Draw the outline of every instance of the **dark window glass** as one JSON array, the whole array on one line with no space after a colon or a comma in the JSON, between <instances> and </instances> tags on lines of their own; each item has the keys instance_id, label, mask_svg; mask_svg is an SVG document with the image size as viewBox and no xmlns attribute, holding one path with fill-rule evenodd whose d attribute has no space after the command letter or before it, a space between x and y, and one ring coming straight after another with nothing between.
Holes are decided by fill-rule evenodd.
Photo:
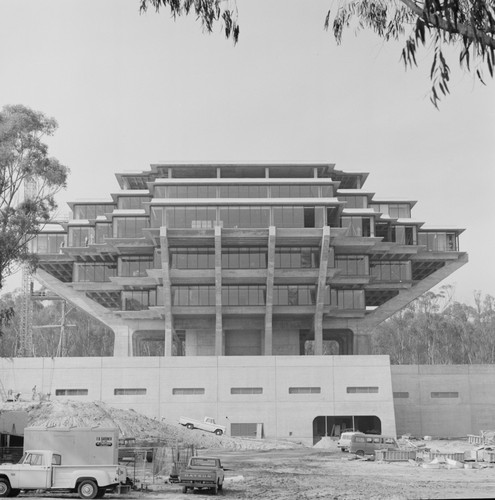
<instances>
[{"instance_id":1,"label":"dark window glass","mask_svg":"<svg viewBox=\"0 0 495 500\"><path fill-rule=\"evenodd\" d=\"M431 392L431 398L459 398L459 393L457 392Z\"/></svg>"},{"instance_id":2,"label":"dark window glass","mask_svg":"<svg viewBox=\"0 0 495 500\"><path fill-rule=\"evenodd\" d=\"M114 395L146 395L148 389L144 388L115 388L114 391Z\"/></svg>"},{"instance_id":3,"label":"dark window glass","mask_svg":"<svg viewBox=\"0 0 495 500\"><path fill-rule=\"evenodd\" d=\"M233 394L237 394L235 395L242 394L262 394L263 392L263 388L259 387L232 387L230 391L232 395Z\"/></svg>"},{"instance_id":4,"label":"dark window glass","mask_svg":"<svg viewBox=\"0 0 495 500\"><path fill-rule=\"evenodd\" d=\"M153 261L152 257L137 256L135 257L121 257L121 276L146 277L147 275L146 270L153 268Z\"/></svg>"},{"instance_id":5,"label":"dark window glass","mask_svg":"<svg viewBox=\"0 0 495 500\"><path fill-rule=\"evenodd\" d=\"M172 390L172 394L175 395L204 395L205 393L205 389L203 388L173 388Z\"/></svg>"},{"instance_id":6,"label":"dark window glass","mask_svg":"<svg viewBox=\"0 0 495 500\"><path fill-rule=\"evenodd\" d=\"M88 389L56 389L55 391L55 395L58 396L83 396L88 395Z\"/></svg>"},{"instance_id":7,"label":"dark window glass","mask_svg":"<svg viewBox=\"0 0 495 500\"><path fill-rule=\"evenodd\" d=\"M362 386L360 387L347 387L347 393L351 394L352 393L377 393L379 392L379 388L375 386Z\"/></svg>"},{"instance_id":8,"label":"dark window glass","mask_svg":"<svg viewBox=\"0 0 495 500\"><path fill-rule=\"evenodd\" d=\"M320 394L321 392L321 387L289 387L289 391L288 389L289 394Z\"/></svg>"},{"instance_id":9,"label":"dark window glass","mask_svg":"<svg viewBox=\"0 0 495 500\"><path fill-rule=\"evenodd\" d=\"M140 310L144 310L149 308L149 306L157 306L156 297L156 290L144 290L140 291L122 291L122 300L123 310L128 311Z\"/></svg>"}]
</instances>

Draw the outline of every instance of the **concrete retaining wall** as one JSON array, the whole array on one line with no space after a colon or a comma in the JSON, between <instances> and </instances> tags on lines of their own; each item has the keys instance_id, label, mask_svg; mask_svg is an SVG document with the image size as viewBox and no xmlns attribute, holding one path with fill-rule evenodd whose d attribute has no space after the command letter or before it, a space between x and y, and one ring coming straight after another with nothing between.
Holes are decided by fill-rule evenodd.
<instances>
[{"instance_id":1,"label":"concrete retaining wall","mask_svg":"<svg viewBox=\"0 0 495 500\"><path fill-rule=\"evenodd\" d=\"M481 430L495 429L495 365L407 365L397 366L391 366L395 411L398 435L410 433L416 436L430 435L437 437L464 437L468 434L478 435Z\"/></svg>"},{"instance_id":2,"label":"concrete retaining wall","mask_svg":"<svg viewBox=\"0 0 495 500\"><path fill-rule=\"evenodd\" d=\"M313 444L313 420L319 416L352 415L356 416L373 415L380 418L383 433L395 435L395 426L389 358L385 356L194 356L188 357L76 358L32 358L0 359L0 376L6 390L11 388L29 399L34 384L39 392L50 393L51 400L65 398L56 393L61 390L87 389L87 395L71 395L66 397L79 400L100 400L116 407L131 408L151 417L175 421L182 415L197 419L210 416L229 429L231 423L262 423L264 434L268 438L291 439ZM378 393L358 393L346 391L348 387L378 387ZM115 389L145 389L145 395L117 395ZM232 388L261 388L261 392L250 394L232 394ZM177 394L177 389L204 389L203 394ZM319 388L319 392L300 393L288 390L292 388Z\"/></svg>"}]
</instances>

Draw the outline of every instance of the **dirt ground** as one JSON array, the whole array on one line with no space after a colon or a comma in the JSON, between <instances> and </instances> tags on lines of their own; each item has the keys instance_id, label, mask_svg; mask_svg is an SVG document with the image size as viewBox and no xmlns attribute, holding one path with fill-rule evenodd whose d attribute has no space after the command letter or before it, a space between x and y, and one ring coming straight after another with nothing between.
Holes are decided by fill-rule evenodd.
<instances>
[{"instance_id":1,"label":"dirt ground","mask_svg":"<svg viewBox=\"0 0 495 500\"><path fill-rule=\"evenodd\" d=\"M122 436L132 436L144 440L189 444L200 448L199 455L220 456L227 472L223 490L218 498L278 500L310 500L314 499L337 500L456 499L495 498L495 464L481 464L479 468L425 468L410 462L385 463L361 460L337 448L336 442L326 438L313 448L287 442L243 439L215 435L198 430L190 431L173 422L160 422L143 416L133 411L117 410L100 403L82 404L70 401L63 403L30 404L24 408L29 414L29 425L62 426L117 426ZM169 500L204 499L214 497L209 492L182 494L180 485L167 483L165 478L158 477L146 486L149 491L134 491L119 497L127 500L164 498ZM466 440L452 441L440 440L414 443L444 453L458 453L476 449L476 445L470 445ZM32 500L40 498L77 498L77 495L57 494L21 493L20 497L28 497ZM113 494L107 494L106 498L118 498ZM1 408L5 410L18 408Z\"/></svg>"},{"instance_id":2,"label":"dirt ground","mask_svg":"<svg viewBox=\"0 0 495 500\"><path fill-rule=\"evenodd\" d=\"M388 463L354 460L352 455L339 451L336 446L327 449L309 448L286 449L269 451L261 450L230 451L225 449L202 450L200 454L220 457L226 469L226 478L223 491L217 497L233 499L296 500L324 499L329 500L352 500L363 499L370 500L495 498L495 467L488 465L480 469L428 469L408 463ZM119 498L126 499L149 499L164 498L169 500L204 499L215 497L208 492L182 493L178 484L149 484L149 492L134 491ZM439 442L440 446L430 443L432 447L444 452L462 451L473 448L466 443ZM78 498L74 495L20 495L32 498ZM118 497L111 494L106 496L110 499Z\"/></svg>"}]
</instances>

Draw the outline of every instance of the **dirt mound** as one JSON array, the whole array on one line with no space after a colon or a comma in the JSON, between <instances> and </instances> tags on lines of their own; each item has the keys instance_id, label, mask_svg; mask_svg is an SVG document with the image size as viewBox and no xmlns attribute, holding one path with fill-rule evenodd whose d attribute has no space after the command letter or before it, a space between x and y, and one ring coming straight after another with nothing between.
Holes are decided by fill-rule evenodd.
<instances>
[{"instance_id":1,"label":"dirt mound","mask_svg":"<svg viewBox=\"0 0 495 500\"><path fill-rule=\"evenodd\" d=\"M114 408L101 402L79 402L71 400L53 401L22 403L21 402L0 404L0 411L15 410L25 410L28 415L28 426L50 427L117 427L121 437L134 437L138 443L143 444L147 443L165 445L193 445L199 448L220 448L233 450L270 449L284 449L298 447L299 445L289 442L235 438L228 436L219 436L198 430L188 430L176 423L161 421L147 417L133 410L126 410Z\"/></svg>"}]
</instances>

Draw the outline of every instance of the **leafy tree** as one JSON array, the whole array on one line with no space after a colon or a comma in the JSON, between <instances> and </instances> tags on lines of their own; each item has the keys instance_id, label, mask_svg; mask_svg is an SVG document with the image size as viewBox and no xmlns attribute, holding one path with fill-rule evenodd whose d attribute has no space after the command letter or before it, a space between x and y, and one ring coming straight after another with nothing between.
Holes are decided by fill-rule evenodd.
<instances>
[{"instance_id":1,"label":"leafy tree","mask_svg":"<svg viewBox=\"0 0 495 500\"><path fill-rule=\"evenodd\" d=\"M56 159L48 157L48 147L42 140L44 136L51 136L58 126L55 120L22 105L10 105L4 107L0 113L0 290L2 287L3 281L13 270L16 265L22 262L32 262L32 258L28 255L26 246L28 241L34 237L56 208L54 196L60 189L65 187L69 170Z\"/></svg>"},{"instance_id":2,"label":"leafy tree","mask_svg":"<svg viewBox=\"0 0 495 500\"><path fill-rule=\"evenodd\" d=\"M495 60L495 0L344 0L334 13L329 10L324 23L325 30L331 29L338 44L342 41L343 30L354 25L357 29L370 29L385 41L399 40L407 36L401 57L406 67L416 66L416 53L420 46L433 45L433 54L430 75L432 83L431 92L431 101L437 107L441 96L449 93L450 68L447 60L445 47L453 46L458 53L460 66L472 71L483 83L483 66L492 77ZM223 0L140 0L140 11L145 13L150 5L157 12L163 7L169 7L173 17L194 13L206 31L211 32L216 22L222 22L226 37L237 43L240 31L237 19L237 9L230 8L230 3Z\"/></svg>"},{"instance_id":3,"label":"leafy tree","mask_svg":"<svg viewBox=\"0 0 495 500\"><path fill-rule=\"evenodd\" d=\"M478 291L475 295L475 307L454 301L443 293L436 294L429 292L418 299L380 325L373 334L373 353L378 354L389 354L392 364L495 364L495 299L487 294L484 298Z\"/></svg>"}]
</instances>

